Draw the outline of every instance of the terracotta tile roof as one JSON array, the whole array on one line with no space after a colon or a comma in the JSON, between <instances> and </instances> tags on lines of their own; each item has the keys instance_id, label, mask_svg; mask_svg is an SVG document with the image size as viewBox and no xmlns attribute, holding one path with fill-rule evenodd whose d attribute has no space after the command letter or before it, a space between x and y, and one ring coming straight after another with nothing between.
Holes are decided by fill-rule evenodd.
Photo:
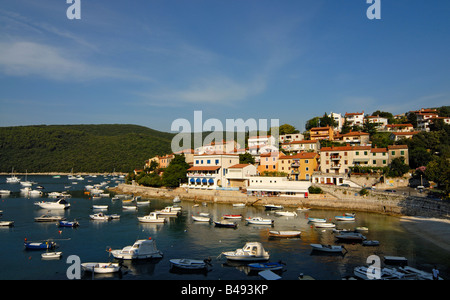
<instances>
[{"instance_id":1,"label":"terracotta tile roof","mask_svg":"<svg viewBox=\"0 0 450 300\"><path fill-rule=\"evenodd\" d=\"M368 135L370 134L365 132L353 131L355 132L351 132L344 134L339 135L341 136L355 136Z\"/></svg>"},{"instance_id":2,"label":"terracotta tile roof","mask_svg":"<svg viewBox=\"0 0 450 300\"><path fill-rule=\"evenodd\" d=\"M408 146L406 145L390 145L392 146L388 146L388 150L395 149L408 149Z\"/></svg>"},{"instance_id":3,"label":"terracotta tile roof","mask_svg":"<svg viewBox=\"0 0 450 300\"><path fill-rule=\"evenodd\" d=\"M228 169L233 168L244 168L251 165L252 164L237 164L235 165L229 166Z\"/></svg>"},{"instance_id":4,"label":"terracotta tile roof","mask_svg":"<svg viewBox=\"0 0 450 300\"><path fill-rule=\"evenodd\" d=\"M311 152L303 152L293 155L283 155L279 157L280 160L285 159L313 159L318 157L319 156L317 153Z\"/></svg>"}]
</instances>

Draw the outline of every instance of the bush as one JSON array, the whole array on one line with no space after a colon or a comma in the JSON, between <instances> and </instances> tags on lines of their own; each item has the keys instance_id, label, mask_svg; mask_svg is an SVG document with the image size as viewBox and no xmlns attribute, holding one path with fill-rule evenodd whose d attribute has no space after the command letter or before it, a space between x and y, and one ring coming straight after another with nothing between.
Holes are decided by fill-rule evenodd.
<instances>
[{"instance_id":1,"label":"bush","mask_svg":"<svg viewBox=\"0 0 450 300\"><path fill-rule=\"evenodd\" d=\"M321 188L319 187L310 186L308 189L309 193L312 194L323 194L323 192Z\"/></svg>"},{"instance_id":2,"label":"bush","mask_svg":"<svg viewBox=\"0 0 450 300\"><path fill-rule=\"evenodd\" d=\"M361 196L364 196L369 194L369 191L366 189L364 188L360 190L359 193Z\"/></svg>"}]
</instances>

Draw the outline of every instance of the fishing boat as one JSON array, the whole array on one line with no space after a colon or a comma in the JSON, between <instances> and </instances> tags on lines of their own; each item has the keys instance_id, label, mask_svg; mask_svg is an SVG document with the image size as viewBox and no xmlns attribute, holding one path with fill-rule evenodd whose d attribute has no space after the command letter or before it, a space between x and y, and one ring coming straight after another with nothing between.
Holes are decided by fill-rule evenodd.
<instances>
[{"instance_id":1,"label":"fishing boat","mask_svg":"<svg viewBox=\"0 0 450 300\"><path fill-rule=\"evenodd\" d=\"M163 254L160 250L157 249L155 241L150 238L146 240L138 240L131 246L127 246L122 249L116 250L111 250L110 252L114 258L119 259L132 260L139 259L162 258Z\"/></svg>"},{"instance_id":2,"label":"fishing boat","mask_svg":"<svg viewBox=\"0 0 450 300\"><path fill-rule=\"evenodd\" d=\"M218 221L214 221L216 227L234 228L238 228L236 227L238 226L236 222L232 222L227 220L222 220Z\"/></svg>"},{"instance_id":3,"label":"fishing boat","mask_svg":"<svg viewBox=\"0 0 450 300\"><path fill-rule=\"evenodd\" d=\"M111 216L103 214L101 211L100 213L89 215L90 217L90 219L95 220L110 220L111 218Z\"/></svg>"},{"instance_id":4,"label":"fishing boat","mask_svg":"<svg viewBox=\"0 0 450 300\"><path fill-rule=\"evenodd\" d=\"M366 239L366 237L360 233L356 232L341 232L335 237L339 240L344 241L358 241L360 242Z\"/></svg>"},{"instance_id":5,"label":"fishing boat","mask_svg":"<svg viewBox=\"0 0 450 300\"><path fill-rule=\"evenodd\" d=\"M275 212L276 215L281 216L297 216L297 213L296 212L284 211L279 211Z\"/></svg>"},{"instance_id":6,"label":"fishing boat","mask_svg":"<svg viewBox=\"0 0 450 300\"><path fill-rule=\"evenodd\" d=\"M395 265L407 265L407 258L398 256L384 256L384 261L386 264Z\"/></svg>"},{"instance_id":7,"label":"fishing boat","mask_svg":"<svg viewBox=\"0 0 450 300\"><path fill-rule=\"evenodd\" d=\"M4 227L12 226L14 225L14 221L0 221L0 226L6 226Z\"/></svg>"},{"instance_id":8,"label":"fishing boat","mask_svg":"<svg viewBox=\"0 0 450 300\"><path fill-rule=\"evenodd\" d=\"M355 221L355 217L353 216L335 216L335 220L338 221Z\"/></svg>"},{"instance_id":9,"label":"fishing boat","mask_svg":"<svg viewBox=\"0 0 450 300\"><path fill-rule=\"evenodd\" d=\"M268 260L270 257L268 252L264 250L263 245L259 242L247 242L242 249L240 248L233 251L222 252L221 255L224 255L228 260L245 261L253 261Z\"/></svg>"},{"instance_id":10,"label":"fishing boat","mask_svg":"<svg viewBox=\"0 0 450 300\"><path fill-rule=\"evenodd\" d=\"M280 261L281 262L269 262L261 263L263 262L257 263L252 263L248 264L248 267L251 269L249 270L258 271L270 270L273 271L281 270L284 268L285 264Z\"/></svg>"},{"instance_id":11,"label":"fishing boat","mask_svg":"<svg viewBox=\"0 0 450 300\"><path fill-rule=\"evenodd\" d=\"M60 220L59 223L59 227L75 227L79 226L79 223L76 221L68 221Z\"/></svg>"},{"instance_id":12,"label":"fishing boat","mask_svg":"<svg viewBox=\"0 0 450 300\"><path fill-rule=\"evenodd\" d=\"M96 273L100 274L113 273L117 272L121 269L118 263L102 263L90 262L88 263L82 263L81 266L84 271Z\"/></svg>"},{"instance_id":13,"label":"fishing boat","mask_svg":"<svg viewBox=\"0 0 450 300\"><path fill-rule=\"evenodd\" d=\"M193 215L191 216L194 221L201 222L210 222L211 218L209 217L199 216L195 216Z\"/></svg>"},{"instance_id":14,"label":"fishing boat","mask_svg":"<svg viewBox=\"0 0 450 300\"><path fill-rule=\"evenodd\" d=\"M244 203L235 203L231 205L234 207L244 207L247 205Z\"/></svg>"},{"instance_id":15,"label":"fishing boat","mask_svg":"<svg viewBox=\"0 0 450 300\"><path fill-rule=\"evenodd\" d=\"M313 225L317 228L334 228L337 226L333 223L316 223Z\"/></svg>"},{"instance_id":16,"label":"fishing boat","mask_svg":"<svg viewBox=\"0 0 450 300\"><path fill-rule=\"evenodd\" d=\"M9 190L0 190L0 195L10 195L11 191Z\"/></svg>"},{"instance_id":17,"label":"fishing boat","mask_svg":"<svg viewBox=\"0 0 450 300\"><path fill-rule=\"evenodd\" d=\"M184 258L180 258L182 259L171 259L169 260L171 268L175 267L178 268L186 270L197 270L206 269L209 262L207 259L203 260L199 260Z\"/></svg>"},{"instance_id":18,"label":"fishing boat","mask_svg":"<svg viewBox=\"0 0 450 300\"><path fill-rule=\"evenodd\" d=\"M65 218L58 216L46 215L42 215L42 216L34 218L35 222L53 222L58 221L65 220Z\"/></svg>"},{"instance_id":19,"label":"fishing boat","mask_svg":"<svg viewBox=\"0 0 450 300\"><path fill-rule=\"evenodd\" d=\"M150 212L150 214L142 217L138 217L139 222L146 223L165 223L167 219L158 217L158 214L154 212Z\"/></svg>"},{"instance_id":20,"label":"fishing boat","mask_svg":"<svg viewBox=\"0 0 450 300\"><path fill-rule=\"evenodd\" d=\"M309 219L308 217L308 222L317 223L323 223L327 221L325 218L314 218L310 217Z\"/></svg>"},{"instance_id":21,"label":"fishing boat","mask_svg":"<svg viewBox=\"0 0 450 300\"><path fill-rule=\"evenodd\" d=\"M93 205L92 208L93 209L99 210L98 209L102 210L106 210L108 209L108 205Z\"/></svg>"},{"instance_id":22,"label":"fishing boat","mask_svg":"<svg viewBox=\"0 0 450 300\"><path fill-rule=\"evenodd\" d=\"M42 253L41 256L42 259L60 259L62 255L62 252L45 252L47 253Z\"/></svg>"},{"instance_id":23,"label":"fishing boat","mask_svg":"<svg viewBox=\"0 0 450 300\"><path fill-rule=\"evenodd\" d=\"M178 210L173 210L173 209L169 207L165 207L165 208L154 212L158 213L157 214L169 216L176 216L181 212Z\"/></svg>"},{"instance_id":24,"label":"fishing boat","mask_svg":"<svg viewBox=\"0 0 450 300\"><path fill-rule=\"evenodd\" d=\"M300 237L301 233L301 231L269 231L269 237L284 238L293 238Z\"/></svg>"},{"instance_id":25,"label":"fishing boat","mask_svg":"<svg viewBox=\"0 0 450 300\"><path fill-rule=\"evenodd\" d=\"M137 210L137 206L135 205L123 205L122 208L124 210L129 210L129 211L133 210Z\"/></svg>"},{"instance_id":26,"label":"fishing boat","mask_svg":"<svg viewBox=\"0 0 450 300\"><path fill-rule=\"evenodd\" d=\"M181 202L181 198L180 200L179 196L175 196L173 200L173 203L177 203Z\"/></svg>"},{"instance_id":27,"label":"fishing boat","mask_svg":"<svg viewBox=\"0 0 450 300\"><path fill-rule=\"evenodd\" d=\"M27 242L25 239L24 243L25 249L30 250L37 250L48 249L52 249L56 247L56 243L53 241L48 241L50 240L39 242Z\"/></svg>"},{"instance_id":28,"label":"fishing boat","mask_svg":"<svg viewBox=\"0 0 450 300\"><path fill-rule=\"evenodd\" d=\"M340 245L333 245L315 244L310 244L311 248L312 246L313 251L327 252L330 253L342 253L343 250L346 250L344 246Z\"/></svg>"},{"instance_id":29,"label":"fishing boat","mask_svg":"<svg viewBox=\"0 0 450 300\"><path fill-rule=\"evenodd\" d=\"M240 213L239 215L227 214L228 215L223 215L223 218L226 219L241 219L242 217L242 216Z\"/></svg>"},{"instance_id":30,"label":"fishing boat","mask_svg":"<svg viewBox=\"0 0 450 300\"><path fill-rule=\"evenodd\" d=\"M261 217L249 217L245 219L248 224L261 225L273 225L274 221L275 220L269 219L264 219Z\"/></svg>"},{"instance_id":31,"label":"fishing boat","mask_svg":"<svg viewBox=\"0 0 450 300\"><path fill-rule=\"evenodd\" d=\"M63 198L55 202L46 201L48 202L43 201L39 202L35 202L34 204L44 209L50 209L48 210L57 209L66 209L70 208L70 203L69 203Z\"/></svg>"},{"instance_id":32,"label":"fishing boat","mask_svg":"<svg viewBox=\"0 0 450 300\"><path fill-rule=\"evenodd\" d=\"M272 210L283 209L283 206L282 205L268 204L266 205L264 205L265 209L266 210Z\"/></svg>"}]
</instances>

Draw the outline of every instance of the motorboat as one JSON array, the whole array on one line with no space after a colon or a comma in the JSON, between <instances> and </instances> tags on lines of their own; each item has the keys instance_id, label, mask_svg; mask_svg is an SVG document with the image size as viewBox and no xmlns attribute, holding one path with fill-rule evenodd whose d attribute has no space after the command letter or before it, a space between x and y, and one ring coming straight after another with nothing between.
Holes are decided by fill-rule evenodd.
<instances>
[{"instance_id":1,"label":"motorboat","mask_svg":"<svg viewBox=\"0 0 450 300\"><path fill-rule=\"evenodd\" d=\"M235 251L229 251L220 253L225 256L228 260L247 261L253 261L268 260L270 257L268 252L264 250L263 245L259 242L247 242L243 248L236 249Z\"/></svg>"},{"instance_id":2,"label":"motorboat","mask_svg":"<svg viewBox=\"0 0 450 300\"><path fill-rule=\"evenodd\" d=\"M86 271L101 274L118 272L120 269L120 265L117 263L104 263L90 262L88 263L82 263L81 266L84 271Z\"/></svg>"},{"instance_id":3,"label":"motorboat","mask_svg":"<svg viewBox=\"0 0 450 300\"><path fill-rule=\"evenodd\" d=\"M200 216L195 216L193 215L191 216L194 221L201 222L210 222L211 218L210 217Z\"/></svg>"},{"instance_id":4,"label":"motorboat","mask_svg":"<svg viewBox=\"0 0 450 300\"><path fill-rule=\"evenodd\" d=\"M232 206L235 207L244 207L247 205L244 203L233 203Z\"/></svg>"},{"instance_id":5,"label":"motorboat","mask_svg":"<svg viewBox=\"0 0 450 300\"><path fill-rule=\"evenodd\" d=\"M89 214L90 218L90 219L95 220L110 220L111 218L111 216L109 215L105 215L105 214L101 212L96 214L90 215Z\"/></svg>"},{"instance_id":6,"label":"motorboat","mask_svg":"<svg viewBox=\"0 0 450 300\"><path fill-rule=\"evenodd\" d=\"M27 195L25 196L34 197L41 197L43 194L43 192L39 190L32 190L32 188L30 187L26 187L22 189L20 189L20 191L21 193Z\"/></svg>"},{"instance_id":7,"label":"motorboat","mask_svg":"<svg viewBox=\"0 0 450 300\"><path fill-rule=\"evenodd\" d=\"M248 264L248 267L253 271L260 271L269 270L274 271L281 270L284 268L285 264L280 261L281 262L266 262L252 263Z\"/></svg>"},{"instance_id":8,"label":"motorboat","mask_svg":"<svg viewBox=\"0 0 450 300\"><path fill-rule=\"evenodd\" d=\"M353 216L335 216L335 220L338 221L355 221L355 217Z\"/></svg>"},{"instance_id":9,"label":"motorboat","mask_svg":"<svg viewBox=\"0 0 450 300\"><path fill-rule=\"evenodd\" d=\"M9 190L0 190L0 195L10 195L11 191Z\"/></svg>"},{"instance_id":10,"label":"motorboat","mask_svg":"<svg viewBox=\"0 0 450 300\"><path fill-rule=\"evenodd\" d=\"M279 211L275 212L276 215L281 216L297 216L297 213L296 212L284 211Z\"/></svg>"},{"instance_id":11,"label":"motorboat","mask_svg":"<svg viewBox=\"0 0 450 300\"><path fill-rule=\"evenodd\" d=\"M60 220L59 223L59 227L75 227L79 226L79 223L76 221L70 221Z\"/></svg>"},{"instance_id":12,"label":"motorboat","mask_svg":"<svg viewBox=\"0 0 450 300\"><path fill-rule=\"evenodd\" d=\"M333 223L328 223L324 222L326 223L316 223L313 225L317 228L334 228L337 226Z\"/></svg>"},{"instance_id":13,"label":"motorboat","mask_svg":"<svg viewBox=\"0 0 450 300\"><path fill-rule=\"evenodd\" d=\"M309 219L308 217L308 222L317 223L325 223L327 220L324 218L314 218L310 217Z\"/></svg>"},{"instance_id":14,"label":"motorboat","mask_svg":"<svg viewBox=\"0 0 450 300\"><path fill-rule=\"evenodd\" d=\"M161 210L155 211L157 214L169 216L176 216L178 215L180 211L178 210L173 210L172 208L168 207L165 208Z\"/></svg>"},{"instance_id":15,"label":"motorboat","mask_svg":"<svg viewBox=\"0 0 450 300\"><path fill-rule=\"evenodd\" d=\"M261 225L273 225L274 221L275 220L269 219L265 219L261 217L249 217L245 219L248 224Z\"/></svg>"},{"instance_id":16,"label":"motorboat","mask_svg":"<svg viewBox=\"0 0 450 300\"><path fill-rule=\"evenodd\" d=\"M135 205L124 205L122 206L123 210L131 210L129 211L133 210L137 210L137 206Z\"/></svg>"},{"instance_id":17,"label":"motorboat","mask_svg":"<svg viewBox=\"0 0 450 300\"><path fill-rule=\"evenodd\" d=\"M45 252L47 253L42 253L41 256L42 259L60 259L62 255L62 252Z\"/></svg>"},{"instance_id":18,"label":"motorboat","mask_svg":"<svg viewBox=\"0 0 450 300\"><path fill-rule=\"evenodd\" d=\"M42 216L34 218L35 222L52 222L64 220L66 219L64 217L48 215L42 215Z\"/></svg>"},{"instance_id":19,"label":"motorboat","mask_svg":"<svg viewBox=\"0 0 450 300\"><path fill-rule=\"evenodd\" d=\"M108 205L93 205L92 208L93 209L107 210L108 209Z\"/></svg>"},{"instance_id":20,"label":"motorboat","mask_svg":"<svg viewBox=\"0 0 450 300\"><path fill-rule=\"evenodd\" d=\"M358 266L354 268L354 274L357 278L365 280L433 280L432 274L409 266L398 267L370 268L366 266ZM443 280L440 276L438 280Z\"/></svg>"},{"instance_id":21,"label":"motorboat","mask_svg":"<svg viewBox=\"0 0 450 300\"><path fill-rule=\"evenodd\" d=\"M158 217L158 214L154 212L149 213L151 214L142 217L138 217L139 222L146 223L165 223L167 219Z\"/></svg>"},{"instance_id":22,"label":"motorboat","mask_svg":"<svg viewBox=\"0 0 450 300\"><path fill-rule=\"evenodd\" d=\"M343 250L346 250L344 246L340 245L334 245L316 244L310 244L313 250L318 251L332 253L342 253Z\"/></svg>"},{"instance_id":23,"label":"motorboat","mask_svg":"<svg viewBox=\"0 0 450 300\"><path fill-rule=\"evenodd\" d=\"M180 196L175 196L173 200L173 203L177 203L181 202L181 201L179 197Z\"/></svg>"},{"instance_id":24,"label":"motorboat","mask_svg":"<svg viewBox=\"0 0 450 300\"><path fill-rule=\"evenodd\" d=\"M34 242L29 242L25 240L24 243L25 249L30 250L37 250L48 249L52 249L56 247L56 243L54 241L50 241Z\"/></svg>"},{"instance_id":25,"label":"motorboat","mask_svg":"<svg viewBox=\"0 0 450 300\"><path fill-rule=\"evenodd\" d=\"M407 263L407 258L398 256L384 256L384 260L385 264L396 265L406 265Z\"/></svg>"},{"instance_id":26,"label":"motorboat","mask_svg":"<svg viewBox=\"0 0 450 300\"><path fill-rule=\"evenodd\" d=\"M238 228L236 227L238 226L236 222L234 222L226 220L222 220L218 221L214 221L216 227L234 228Z\"/></svg>"},{"instance_id":27,"label":"motorboat","mask_svg":"<svg viewBox=\"0 0 450 300\"><path fill-rule=\"evenodd\" d=\"M198 270L205 269L207 268L208 260L199 260L184 258L180 258L182 259L171 259L169 260L171 268L174 267L187 270Z\"/></svg>"},{"instance_id":28,"label":"motorboat","mask_svg":"<svg viewBox=\"0 0 450 300\"><path fill-rule=\"evenodd\" d=\"M242 219L242 215L239 214L239 215L228 214L226 215L221 216L225 219Z\"/></svg>"},{"instance_id":29,"label":"motorboat","mask_svg":"<svg viewBox=\"0 0 450 300\"><path fill-rule=\"evenodd\" d=\"M335 237L339 240L344 241L362 241L366 239L366 237L360 233L358 232L341 232Z\"/></svg>"},{"instance_id":30,"label":"motorboat","mask_svg":"<svg viewBox=\"0 0 450 300\"><path fill-rule=\"evenodd\" d=\"M282 205L268 204L266 205L264 205L265 209L266 210L272 210L283 209L283 206Z\"/></svg>"},{"instance_id":31,"label":"motorboat","mask_svg":"<svg viewBox=\"0 0 450 300\"><path fill-rule=\"evenodd\" d=\"M70 203L69 203L63 198L55 202L46 201L48 202L43 201L39 202L35 202L35 206L36 205L44 209L51 209L49 210L56 209L66 209L70 208Z\"/></svg>"},{"instance_id":32,"label":"motorboat","mask_svg":"<svg viewBox=\"0 0 450 300\"><path fill-rule=\"evenodd\" d=\"M0 226L7 226L5 227L9 226L13 226L14 225L14 221L0 221Z\"/></svg>"},{"instance_id":33,"label":"motorboat","mask_svg":"<svg viewBox=\"0 0 450 300\"><path fill-rule=\"evenodd\" d=\"M120 250L111 250L110 252L114 258L119 259L131 260L138 259L162 258L163 254L160 250L157 249L155 241L150 238L146 240L144 239L138 240L131 246L127 246Z\"/></svg>"},{"instance_id":34,"label":"motorboat","mask_svg":"<svg viewBox=\"0 0 450 300\"><path fill-rule=\"evenodd\" d=\"M300 237L301 233L301 231L269 231L269 237L284 238L293 238Z\"/></svg>"}]
</instances>

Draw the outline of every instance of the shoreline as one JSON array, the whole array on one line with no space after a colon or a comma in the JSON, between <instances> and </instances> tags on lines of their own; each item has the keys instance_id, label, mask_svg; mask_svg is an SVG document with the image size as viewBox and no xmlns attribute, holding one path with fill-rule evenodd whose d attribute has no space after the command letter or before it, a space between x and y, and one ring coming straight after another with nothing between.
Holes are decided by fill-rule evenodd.
<instances>
[{"instance_id":1,"label":"shoreline","mask_svg":"<svg viewBox=\"0 0 450 300\"><path fill-rule=\"evenodd\" d=\"M440 247L450 253L450 220L435 218L430 218L418 216L403 216L399 218L401 223L408 231L420 236L431 243Z\"/></svg>"}]
</instances>

